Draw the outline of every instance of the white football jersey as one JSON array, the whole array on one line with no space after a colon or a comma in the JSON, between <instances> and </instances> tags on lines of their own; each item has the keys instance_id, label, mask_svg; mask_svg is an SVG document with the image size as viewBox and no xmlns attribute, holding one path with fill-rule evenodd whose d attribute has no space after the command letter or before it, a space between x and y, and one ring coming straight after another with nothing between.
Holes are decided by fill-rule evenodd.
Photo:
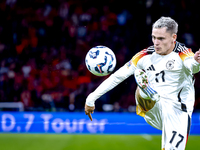
<instances>
[{"instance_id":1,"label":"white football jersey","mask_svg":"<svg viewBox=\"0 0 200 150\"><path fill-rule=\"evenodd\" d=\"M181 108L183 111L187 111L191 112L193 110L194 100L195 100L194 95L194 85L193 74L199 71L199 63L197 63L194 59L194 54L191 50L191 49L186 48L183 44L176 42L176 45L174 49L170 54L166 55L160 55L155 53L154 51L154 47L152 46L142 51L137 54L138 55L136 56L141 58L137 61L137 57L133 57L132 61L137 67L138 68L143 69L146 71L148 78L150 82L153 86L156 91L160 94L161 98L166 99L171 102L175 104L181 103Z\"/></svg>"},{"instance_id":2,"label":"white football jersey","mask_svg":"<svg viewBox=\"0 0 200 150\"><path fill-rule=\"evenodd\" d=\"M87 106L94 106L94 101L102 95L113 88L131 75L133 75L136 68L142 69L146 71L149 80L155 90L160 94L161 98L173 103L173 104L181 109L190 113L191 114L193 110L194 100L195 102L194 93L194 85L193 74L199 72L200 68L200 64L194 60L194 54L191 49L186 48L182 43L176 42L175 48L170 54L166 55L160 55L156 53L153 46L151 46L139 52L127 63L108 78L93 92L87 97L86 102Z\"/></svg>"}]
</instances>

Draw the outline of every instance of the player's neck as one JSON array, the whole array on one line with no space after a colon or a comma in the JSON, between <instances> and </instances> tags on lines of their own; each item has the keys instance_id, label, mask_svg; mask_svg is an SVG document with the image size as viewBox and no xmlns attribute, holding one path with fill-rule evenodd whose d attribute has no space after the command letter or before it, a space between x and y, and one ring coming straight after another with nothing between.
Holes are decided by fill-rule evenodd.
<instances>
[{"instance_id":1,"label":"player's neck","mask_svg":"<svg viewBox=\"0 0 200 150\"><path fill-rule=\"evenodd\" d=\"M169 54L174 50L176 43L173 43L172 45L165 55L168 55Z\"/></svg>"}]
</instances>

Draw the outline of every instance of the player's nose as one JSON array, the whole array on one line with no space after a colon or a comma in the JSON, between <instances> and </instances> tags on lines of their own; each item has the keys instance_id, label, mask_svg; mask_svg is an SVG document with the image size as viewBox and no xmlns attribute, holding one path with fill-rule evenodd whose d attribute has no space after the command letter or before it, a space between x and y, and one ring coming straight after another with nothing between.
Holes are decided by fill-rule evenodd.
<instances>
[{"instance_id":1,"label":"player's nose","mask_svg":"<svg viewBox=\"0 0 200 150\"><path fill-rule=\"evenodd\" d=\"M154 40L154 45L157 46L160 44L159 40L157 39Z\"/></svg>"}]
</instances>

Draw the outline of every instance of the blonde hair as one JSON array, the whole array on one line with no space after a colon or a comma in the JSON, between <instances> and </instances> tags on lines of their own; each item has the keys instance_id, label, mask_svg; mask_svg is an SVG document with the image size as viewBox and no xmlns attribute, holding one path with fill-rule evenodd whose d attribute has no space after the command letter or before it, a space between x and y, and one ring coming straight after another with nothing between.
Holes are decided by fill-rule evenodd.
<instances>
[{"instance_id":1,"label":"blonde hair","mask_svg":"<svg viewBox=\"0 0 200 150\"><path fill-rule=\"evenodd\" d=\"M166 27L166 31L172 33L177 34L178 30L178 25L176 21L170 17L162 17L156 21L153 25L153 28L161 28Z\"/></svg>"}]
</instances>

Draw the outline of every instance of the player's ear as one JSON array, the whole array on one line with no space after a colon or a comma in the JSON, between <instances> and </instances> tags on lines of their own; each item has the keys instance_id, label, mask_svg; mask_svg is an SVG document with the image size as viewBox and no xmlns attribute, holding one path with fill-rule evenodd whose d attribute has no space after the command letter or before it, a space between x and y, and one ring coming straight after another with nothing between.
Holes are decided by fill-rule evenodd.
<instances>
[{"instance_id":1,"label":"player's ear","mask_svg":"<svg viewBox=\"0 0 200 150\"><path fill-rule=\"evenodd\" d=\"M175 43L177 38L177 34L173 33L172 36L174 44Z\"/></svg>"}]
</instances>

